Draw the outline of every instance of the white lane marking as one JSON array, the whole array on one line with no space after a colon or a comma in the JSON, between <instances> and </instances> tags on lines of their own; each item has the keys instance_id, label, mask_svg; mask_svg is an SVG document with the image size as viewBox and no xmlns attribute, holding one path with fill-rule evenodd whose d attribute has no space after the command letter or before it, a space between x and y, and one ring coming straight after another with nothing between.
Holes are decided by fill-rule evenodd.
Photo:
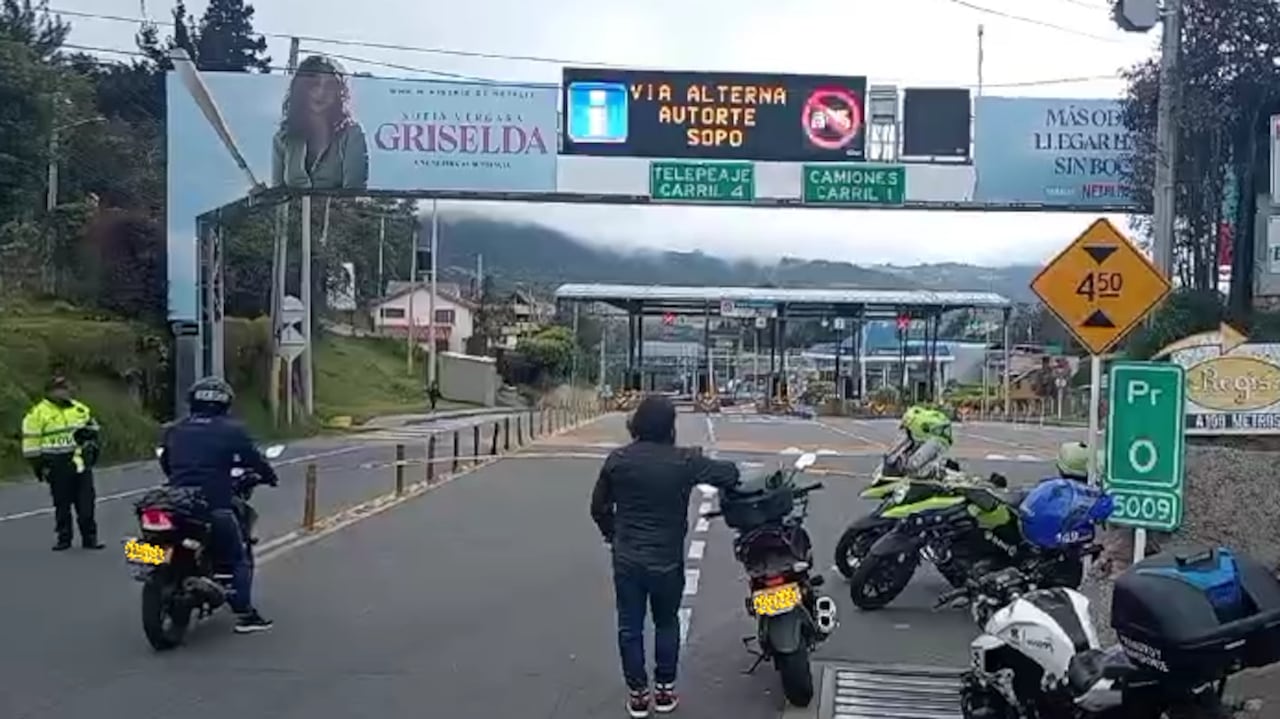
<instances>
[{"instance_id":1,"label":"white lane marking","mask_svg":"<svg viewBox=\"0 0 1280 719\"><path fill-rule=\"evenodd\" d=\"M683 594L686 596L693 596L697 594L699 586L700 573L700 569L685 569L685 582Z\"/></svg>"},{"instance_id":2,"label":"white lane marking","mask_svg":"<svg viewBox=\"0 0 1280 719\"><path fill-rule=\"evenodd\" d=\"M678 614L680 629L680 642L682 646L687 643L690 629L692 614L692 608L683 607L678 610Z\"/></svg>"},{"instance_id":3,"label":"white lane marking","mask_svg":"<svg viewBox=\"0 0 1280 719\"><path fill-rule=\"evenodd\" d=\"M865 435L847 430L829 423L820 420L815 423L825 428L840 435L851 438L864 443L879 447L884 444Z\"/></svg>"},{"instance_id":4,"label":"white lane marking","mask_svg":"<svg viewBox=\"0 0 1280 719\"><path fill-rule=\"evenodd\" d=\"M990 461L1008 461L1009 459L1007 456L999 454L987 454L983 459Z\"/></svg>"},{"instance_id":5,"label":"white lane marking","mask_svg":"<svg viewBox=\"0 0 1280 719\"><path fill-rule=\"evenodd\" d=\"M688 553L687 555L689 559L698 560L703 558L706 544L705 540L694 540L690 542Z\"/></svg>"},{"instance_id":6,"label":"white lane marking","mask_svg":"<svg viewBox=\"0 0 1280 719\"><path fill-rule=\"evenodd\" d=\"M703 501L705 502L700 503L698 510L698 515L704 515L712 511L712 503L708 501Z\"/></svg>"},{"instance_id":7,"label":"white lane marking","mask_svg":"<svg viewBox=\"0 0 1280 719\"><path fill-rule=\"evenodd\" d=\"M1017 460L1021 461L1036 462L1041 460L1037 457L1032 455L1026 454L1017 454Z\"/></svg>"},{"instance_id":8,"label":"white lane marking","mask_svg":"<svg viewBox=\"0 0 1280 719\"><path fill-rule=\"evenodd\" d=\"M978 433L962 429L958 434L991 443L1016 449L1025 449L1027 444Z\"/></svg>"},{"instance_id":9,"label":"white lane marking","mask_svg":"<svg viewBox=\"0 0 1280 719\"><path fill-rule=\"evenodd\" d=\"M708 498L715 497L718 492L717 488L710 485L701 484L703 485L697 485L704 498Z\"/></svg>"},{"instance_id":10,"label":"white lane marking","mask_svg":"<svg viewBox=\"0 0 1280 719\"><path fill-rule=\"evenodd\" d=\"M362 446L352 446L292 458L274 463L276 467L294 465L300 463L348 453L367 448ZM102 504L106 502L123 499L142 494L153 489L158 485L153 485L101 496L97 498L95 504ZM48 507L0 516L0 523L33 517L49 515L53 513L52 507Z\"/></svg>"},{"instance_id":11,"label":"white lane marking","mask_svg":"<svg viewBox=\"0 0 1280 719\"><path fill-rule=\"evenodd\" d=\"M714 458L718 457L718 452L715 447L717 442L715 433L714 422L709 414L705 416L705 424L706 428L707 442L709 449L707 453L709 457Z\"/></svg>"},{"instance_id":12,"label":"white lane marking","mask_svg":"<svg viewBox=\"0 0 1280 719\"><path fill-rule=\"evenodd\" d=\"M696 523L695 528L695 532L704 533L709 530L709 520L703 517L699 517Z\"/></svg>"}]
</instances>

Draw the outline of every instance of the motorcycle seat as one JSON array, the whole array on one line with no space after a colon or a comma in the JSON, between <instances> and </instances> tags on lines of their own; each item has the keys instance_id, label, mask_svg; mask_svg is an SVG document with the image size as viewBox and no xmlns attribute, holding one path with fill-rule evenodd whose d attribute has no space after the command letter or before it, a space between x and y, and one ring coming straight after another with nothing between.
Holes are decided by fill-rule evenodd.
<instances>
[{"instance_id":1,"label":"motorcycle seat","mask_svg":"<svg viewBox=\"0 0 1280 719\"><path fill-rule=\"evenodd\" d=\"M1068 681L1073 693L1077 695L1084 694L1101 679L1118 680L1131 674L1136 669L1119 645L1100 649L1090 649L1073 655L1070 660L1067 675Z\"/></svg>"}]
</instances>

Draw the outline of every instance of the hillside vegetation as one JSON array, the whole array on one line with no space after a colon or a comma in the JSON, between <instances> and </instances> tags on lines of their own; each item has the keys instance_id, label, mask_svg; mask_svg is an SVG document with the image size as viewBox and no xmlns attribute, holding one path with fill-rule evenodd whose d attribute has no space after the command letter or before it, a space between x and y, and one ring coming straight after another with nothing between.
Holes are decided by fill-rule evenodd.
<instances>
[{"instance_id":1,"label":"hillside vegetation","mask_svg":"<svg viewBox=\"0 0 1280 719\"><path fill-rule=\"evenodd\" d=\"M103 463L145 458L152 451L162 419L169 416L171 401L168 356L171 340L149 325L99 315L65 304L6 303L0 317L0 459L0 478L24 474L20 442L20 423L28 407L40 397L45 382L56 367L75 382L78 396L92 407L104 427ZM262 436L310 434L329 416L350 416L359 421L378 414L419 412L427 409L421 380L407 376L403 342L326 335L316 345L316 422L295 427L291 432L274 431L265 401L269 351L267 321L227 319L227 374L238 392L236 413Z\"/></svg>"}]
</instances>

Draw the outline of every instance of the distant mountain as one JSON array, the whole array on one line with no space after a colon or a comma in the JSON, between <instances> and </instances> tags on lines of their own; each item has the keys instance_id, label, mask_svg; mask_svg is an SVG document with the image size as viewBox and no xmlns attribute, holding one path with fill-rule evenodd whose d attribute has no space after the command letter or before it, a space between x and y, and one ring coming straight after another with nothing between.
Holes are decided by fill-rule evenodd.
<instances>
[{"instance_id":1,"label":"distant mountain","mask_svg":"<svg viewBox=\"0 0 1280 719\"><path fill-rule=\"evenodd\" d=\"M558 285L566 282L713 286L835 287L865 289L917 289L995 291L1021 303L1033 300L1027 285L1038 268L1027 266L993 268L954 263L911 266L859 266L852 263L785 258L775 264L729 260L698 252L619 252L592 246L562 232L544 226L464 216L441 216L440 278L467 284L474 273L477 254L482 255L486 275L491 273L500 286L522 284L549 294Z\"/></svg>"}]
</instances>

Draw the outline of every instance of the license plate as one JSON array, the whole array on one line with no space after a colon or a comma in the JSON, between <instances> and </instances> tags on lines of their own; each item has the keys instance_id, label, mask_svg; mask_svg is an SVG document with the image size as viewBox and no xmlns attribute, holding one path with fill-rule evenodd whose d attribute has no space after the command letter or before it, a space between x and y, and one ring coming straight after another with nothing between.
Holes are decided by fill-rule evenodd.
<instances>
[{"instance_id":1,"label":"license plate","mask_svg":"<svg viewBox=\"0 0 1280 719\"><path fill-rule=\"evenodd\" d=\"M124 548L126 561L134 564L155 565L165 564L169 562L172 554L172 549L140 541L132 538L126 542Z\"/></svg>"},{"instance_id":2,"label":"license plate","mask_svg":"<svg viewBox=\"0 0 1280 719\"><path fill-rule=\"evenodd\" d=\"M790 611L800 604L801 600L800 587L795 583L787 584L758 591L752 594L752 603L754 614L758 615L771 616L782 614Z\"/></svg>"}]
</instances>

